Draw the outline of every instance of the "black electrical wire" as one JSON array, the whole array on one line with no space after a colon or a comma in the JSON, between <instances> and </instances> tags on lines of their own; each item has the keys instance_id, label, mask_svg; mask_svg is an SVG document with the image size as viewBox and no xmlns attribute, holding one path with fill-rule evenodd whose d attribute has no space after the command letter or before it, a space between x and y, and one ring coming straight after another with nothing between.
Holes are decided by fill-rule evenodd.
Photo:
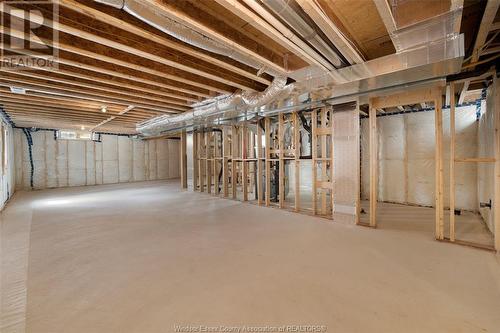
<instances>
[{"instance_id":1,"label":"black electrical wire","mask_svg":"<svg viewBox=\"0 0 500 333\"><path fill-rule=\"evenodd\" d=\"M30 185L33 190L34 187L34 164L33 159L32 148L33 142L31 134L30 129L24 128L22 130L26 137L28 145L29 158L31 171L30 169Z\"/></svg>"}]
</instances>

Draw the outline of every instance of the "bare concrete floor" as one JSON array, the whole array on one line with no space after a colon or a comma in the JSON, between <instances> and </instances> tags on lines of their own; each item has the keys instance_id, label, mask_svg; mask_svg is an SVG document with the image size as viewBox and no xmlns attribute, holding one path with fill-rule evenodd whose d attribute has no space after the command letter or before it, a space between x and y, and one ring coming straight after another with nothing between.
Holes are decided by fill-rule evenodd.
<instances>
[{"instance_id":1,"label":"bare concrete floor","mask_svg":"<svg viewBox=\"0 0 500 333\"><path fill-rule=\"evenodd\" d=\"M379 202L377 210L377 224L378 228L383 229L398 230L407 233L417 233L423 236L434 237L435 233L435 209L433 208ZM483 245L494 247L494 236L489 230L479 214L467 211L462 211L461 215L455 215L455 233L456 239ZM369 201L362 201L361 205L365 213L361 215L360 222L369 223ZM444 210L444 231L445 237L449 237L449 210Z\"/></svg>"},{"instance_id":2,"label":"bare concrete floor","mask_svg":"<svg viewBox=\"0 0 500 333\"><path fill-rule=\"evenodd\" d=\"M389 228L375 230L336 223L328 220L216 198L203 194L181 191L174 182L150 182L17 193L1 216L1 261L2 311L0 332L70 333L75 332L172 332L176 325L235 326L324 325L332 332L500 332L500 259L494 253L433 241L432 234Z\"/></svg>"}]
</instances>

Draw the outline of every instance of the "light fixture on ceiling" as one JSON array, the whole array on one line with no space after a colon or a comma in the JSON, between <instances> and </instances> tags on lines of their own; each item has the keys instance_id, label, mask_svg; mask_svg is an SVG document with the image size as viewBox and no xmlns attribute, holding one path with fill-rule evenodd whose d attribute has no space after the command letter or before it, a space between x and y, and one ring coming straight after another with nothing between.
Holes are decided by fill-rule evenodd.
<instances>
[{"instance_id":1,"label":"light fixture on ceiling","mask_svg":"<svg viewBox=\"0 0 500 333\"><path fill-rule=\"evenodd\" d=\"M105 106L101 106L101 111L102 113L106 113L107 111L107 107Z\"/></svg>"},{"instance_id":2,"label":"light fixture on ceiling","mask_svg":"<svg viewBox=\"0 0 500 333\"><path fill-rule=\"evenodd\" d=\"M81 130L85 130L85 126L81 126Z\"/></svg>"},{"instance_id":3,"label":"light fixture on ceiling","mask_svg":"<svg viewBox=\"0 0 500 333\"><path fill-rule=\"evenodd\" d=\"M26 94L26 89L24 88L19 87L15 87L11 86L10 89L12 93L19 94Z\"/></svg>"}]
</instances>

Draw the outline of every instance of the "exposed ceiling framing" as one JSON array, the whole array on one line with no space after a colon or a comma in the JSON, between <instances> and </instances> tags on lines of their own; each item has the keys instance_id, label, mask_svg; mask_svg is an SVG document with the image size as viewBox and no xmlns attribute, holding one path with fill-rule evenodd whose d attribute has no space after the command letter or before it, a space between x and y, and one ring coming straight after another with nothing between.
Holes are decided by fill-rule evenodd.
<instances>
[{"instance_id":1,"label":"exposed ceiling framing","mask_svg":"<svg viewBox=\"0 0 500 333\"><path fill-rule=\"evenodd\" d=\"M261 68L252 67L234 57L216 53L179 39L122 10L90 0L59 0L58 22L54 25L50 17L50 0L46 4L16 4L17 9L33 10L29 17L20 12L3 12L1 32L3 54L12 57L28 56L34 59L46 59L51 55L44 49L18 49L11 47L12 43L30 42L34 45L46 45L59 53L54 67L36 67L28 63L23 71L0 68L0 105L17 126L28 127L70 128L136 134L135 124L160 115L174 115L191 110L193 104L216 96L243 91L264 91L274 79L273 73L287 73L292 77L294 72L309 68L332 69L331 65L308 36L303 36L298 29L271 10L264 1L250 0L140 0L183 26L202 32L204 36L262 64ZM478 1L434 0L423 8L417 0L394 1L328 0L295 0L287 2L321 39L320 44L335 48L341 58L353 65L393 53L395 49L390 37L392 32L415 21L435 16L451 8L481 6ZM474 41L474 51L468 61L473 64L498 55L500 48L498 37L500 22L498 18L499 1L489 0L481 17L481 23ZM43 23L35 28L36 40L10 24L15 20L23 20L25 25ZM14 93L10 88L20 88L25 94ZM410 15L418 7L418 15Z\"/></svg>"}]
</instances>

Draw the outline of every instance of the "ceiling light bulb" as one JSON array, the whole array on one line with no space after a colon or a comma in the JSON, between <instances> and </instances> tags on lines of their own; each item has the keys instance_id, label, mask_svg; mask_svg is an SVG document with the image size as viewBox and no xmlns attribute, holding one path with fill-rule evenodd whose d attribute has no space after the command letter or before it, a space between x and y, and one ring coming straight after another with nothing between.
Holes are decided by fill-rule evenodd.
<instances>
[{"instance_id":1,"label":"ceiling light bulb","mask_svg":"<svg viewBox=\"0 0 500 333\"><path fill-rule=\"evenodd\" d=\"M106 113L107 111L107 107L106 106L102 106L101 109L102 113Z\"/></svg>"},{"instance_id":2,"label":"ceiling light bulb","mask_svg":"<svg viewBox=\"0 0 500 333\"><path fill-rule=\"evenodd\" d=\"M83 126L81 126L81 130L85 130L85 127Z\"/></svg>"}]
</instances>

